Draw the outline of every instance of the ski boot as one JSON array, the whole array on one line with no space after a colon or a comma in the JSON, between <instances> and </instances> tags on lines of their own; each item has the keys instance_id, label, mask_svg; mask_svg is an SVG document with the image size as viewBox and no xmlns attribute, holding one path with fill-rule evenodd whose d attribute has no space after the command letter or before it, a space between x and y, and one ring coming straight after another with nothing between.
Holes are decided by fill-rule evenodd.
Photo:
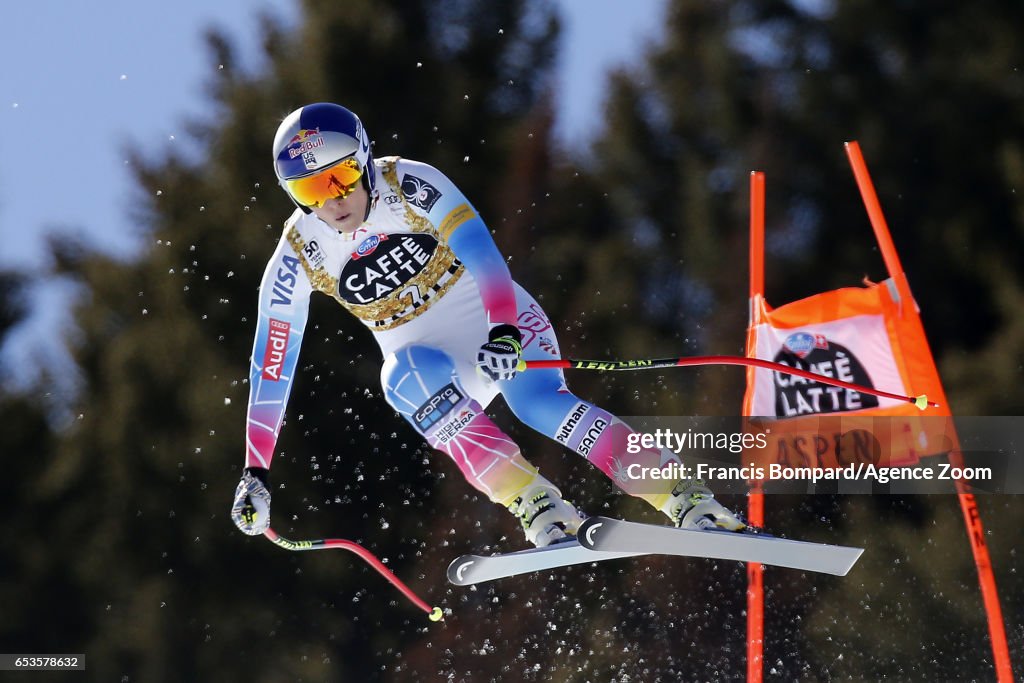
<instances>
[{"instance_id":1,"label":"ski boot","mask_svg":"<svg viewBox=\"0 0 1024 683\"><path fill-rule=\"evenodd\" d=\"M676 527L687 529L721 529L740 532L750 529L739 517L716 501L713 494L700 479L683 479L672 489L669 500L660 508L672 521Z\"/></svg>"},{"instance_id":2,"label":"ski boot","mask_svg":"<svg viewBox=\"0 0 1024 683\"><path fill-rule=\"evenodd\" d=\"M570 540L574 537L581 523L586 519L586 515L580 512L570 503L562 499L560 491L549 483L543 483L531 487L522 495L514 500L508 508L511 513L519 518L526 538L537 547L544 547L554 543Z\"/></svg>"}]
</instances>

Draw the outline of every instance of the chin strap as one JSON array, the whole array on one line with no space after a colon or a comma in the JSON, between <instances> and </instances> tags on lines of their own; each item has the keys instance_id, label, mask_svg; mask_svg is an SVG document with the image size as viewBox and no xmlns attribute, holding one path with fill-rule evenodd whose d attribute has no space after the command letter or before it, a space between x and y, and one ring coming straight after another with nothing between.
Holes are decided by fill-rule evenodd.
<instances>
[{"instance_id":1,"label":"chin strap","mask_svg":"<svg viewBox=\"0 0 1024 683\"><path fill-rule=\"evenodd\" d=\"M371 155L368 162L369 167L364 172L361 178L362 185L367 192L368 198L367 206L364 218L364 222L368 219L371 212L375 206L380 196L380 189L376 187L377 183L374 183L375 187L371 187L370 180L370 173L376 174L377 170L374 166L372 155Z\"/></svg>"}]
</instances>

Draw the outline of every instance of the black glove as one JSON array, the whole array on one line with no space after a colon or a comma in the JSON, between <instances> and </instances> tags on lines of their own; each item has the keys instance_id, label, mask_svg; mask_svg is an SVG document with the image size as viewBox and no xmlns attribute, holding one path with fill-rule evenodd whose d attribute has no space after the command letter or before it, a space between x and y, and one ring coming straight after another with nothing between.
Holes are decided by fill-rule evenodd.
<instances>
[{"instance_id":1,"label":"black glove","mask_svg":"<svg viewBox=\"0 0 1024 683\"><path fill-rule=\"evenodd\" d=\"M519 369L525 369L525 363L521 360L522 348L522 339L520 331L516 326L509 324L500 324L491 329L489 333L489 341L479 349L477 362L478 370L493 381L512 379Z\"/></svg>"}]
</instances>

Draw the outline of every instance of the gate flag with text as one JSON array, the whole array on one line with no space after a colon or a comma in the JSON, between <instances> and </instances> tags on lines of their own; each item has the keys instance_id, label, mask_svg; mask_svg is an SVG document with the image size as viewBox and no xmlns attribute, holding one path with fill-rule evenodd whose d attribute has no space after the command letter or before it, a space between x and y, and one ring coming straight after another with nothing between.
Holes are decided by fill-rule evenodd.
<instances>
[{"instance_id":1,"label":"gate flag with text","mask_svg":"<svg viewBox=\"0 0 1024 683\"><path fill-rule=\"evenodd\" d=\"M829 291L773 309L759 293L751 298L751 323L748 329L747 355L881 390L911 396L923 394L940 406L923 411L909 403L866 394L764 369L749 369L743 414L755 418L756 430L766 430L770 447L750 452L760 464L775 462L784 465L834 467L869 461L882 465L916 464L921 456L939 454L956 448L952 424L941 418L951 414L913 301L904 298L892 277L880 283Z\"/></svg>"}]
</instances>

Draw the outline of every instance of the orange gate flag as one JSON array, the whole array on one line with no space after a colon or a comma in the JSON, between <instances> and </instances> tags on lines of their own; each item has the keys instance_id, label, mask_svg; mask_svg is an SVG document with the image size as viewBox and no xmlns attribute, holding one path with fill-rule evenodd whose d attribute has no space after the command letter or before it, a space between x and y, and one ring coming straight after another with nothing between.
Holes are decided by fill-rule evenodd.
<instances>
[{"instance_id":1,"label":"orange gate flag","mask_svg":"<svg viewBox=\"0 0 1024 683\"><path fill-rule=\"evenodd\" d=\"M925 395L940 406L921 409L907 402L878 397L764 369L750 369L743 408L745 416L765 418L751 422L754 430L767 430L768 448L750 451L763 465L775 462L785 466L842 467L854 462L871 462L884 466L915 464L923 456L947 452L956 448L952 423L939 418L951 415L913 300L903 299L892 277L880 283L830 291L772 309L761 294L751 300L751 323L748 329L747 355L873 388L905 395Z\"/></svg>"}]
</instances>

